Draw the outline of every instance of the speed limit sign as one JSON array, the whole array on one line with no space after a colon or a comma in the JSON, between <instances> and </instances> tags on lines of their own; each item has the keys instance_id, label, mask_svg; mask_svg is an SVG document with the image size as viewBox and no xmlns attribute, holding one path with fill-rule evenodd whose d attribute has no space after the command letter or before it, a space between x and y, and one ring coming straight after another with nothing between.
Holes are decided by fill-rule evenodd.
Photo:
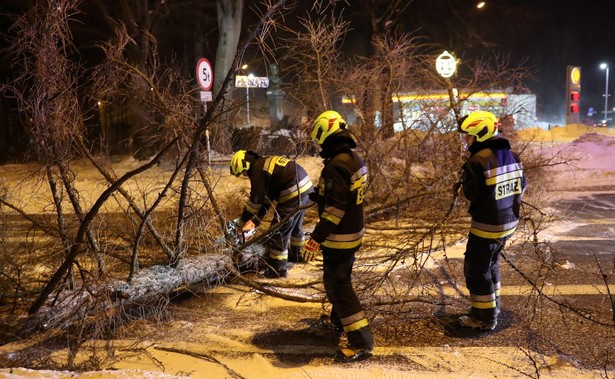
<instances>
[{"instance_id":1,"label":"speed limit sign","mask_svg":"<svg viewBox=\"0 0 615 379\"><path fill-rule=\"evenodd\" d=\"M199 85L203 91L210 91L212 87L213 83L213 69L209 60L205 58L201 58L197 64L196 70L197 78Z\"/></svg>"}]
</instances>

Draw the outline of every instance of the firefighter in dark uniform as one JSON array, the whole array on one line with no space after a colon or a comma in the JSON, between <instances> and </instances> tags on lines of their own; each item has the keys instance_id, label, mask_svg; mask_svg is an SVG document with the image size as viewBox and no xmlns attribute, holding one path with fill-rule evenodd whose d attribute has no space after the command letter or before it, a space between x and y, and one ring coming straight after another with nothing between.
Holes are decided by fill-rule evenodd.
<instances>
[{"instance_id":1,"label":"firefighter in dark uniform","mask_svg":"<svg viewBox=\"0 0 615 379\"><path fill-rule=\"evenodd\" d=\"M234 220L239 230L250 220L259 225L269 208L276 202L275 211L271 225L276 224L288 216L292 215L288 221L269 237L267 244L266 264L265 277L270 278L287 277L287 260L297 262L304 241L303 220L305 209L297 210L300 206L308 203L308 194L313 191L313 185L306 171L294 161L280 156L274 156L262 157L253 151L240 150L233 155L230 165L231 174L237 177L244 175L249 177L251 186L249 199L240 217Z\"/></svg>"},{"instance_id":2,"label":"firefighter in dark uniform","mask_svg":"<svg viewBox=\"0 0 615 379\"><path fill-rule=\"evenodd\" d=\"M466 133L470 156L464 164L462 180L454 185L454 193L469 202L469 213L471 217L471 223L464 260L464 274L471 301L471 310L469 314L460 317L461 326L489 331L497 326L497 316L500 311L500 297L501 283L499 267L499 256L507 240L515 231L518 223L522 198L526 185L521 159L511 149L509 141L498 136L498 120L494 114L484 111L470 113L460 120L459 132Z\"/></svg>"},{"instance_id":3,"label":"firefighter in dark uniform","mask_svg":"<svg viewBox=\"0 0 615 379\"><path fill-rule=\"evenodd\" d=\"M370 357L372 353L374 342L368 321L352 285L351 276L355 255L361 246L364 229L363 200L367 177L367 169L362 159L352 150L357 146L346 126L346 122L337 112L329 110L322 113L314 122L311 138L321 146L320 156L325 160L316 191L310 197L318 206L319 221L301 252L303 259L309 262L321 251L323 256L323 280L327 296L332 306L330 320L338 331L344 331L348 338L348 347L336 352L334 359L339 362L349 362Z\"/></svg>"}]
</instances>

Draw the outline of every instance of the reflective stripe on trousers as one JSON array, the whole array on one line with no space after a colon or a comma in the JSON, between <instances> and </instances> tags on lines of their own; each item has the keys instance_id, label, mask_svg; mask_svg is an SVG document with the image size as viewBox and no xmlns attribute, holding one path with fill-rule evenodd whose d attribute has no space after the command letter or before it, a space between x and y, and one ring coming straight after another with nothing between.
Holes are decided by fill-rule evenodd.
<instances>
[{"instance_id":1,"label":"reflective stripe on trousers","mask_svg":"<svg viewBox=\"0 0 615 379\"><path fill-rule=\"evenodd\" d=\"M353 266L355 259L355 253L358 249L358 247L353 250L339 250L323 247L323 274L324 284L327 296L332 305L332 319L336 319L340 321L347 335L349 344L356 348L365 348L372 349L374 344L373 336L366 317L359 300L353 288L351 279Z\"/></svg>"},{"instance_id":2,"label":"reflective stripe on trousers","mask_svg":"<svg viewBox=\"0 0 615 379\"><path fill-rule=\"evenodd\" d=\"M488 322L493 321L496 317L497 294L499 295L501 283L499 265L499 257L502 250L505 245L506 238L491 239L485 239L471 233L469 233L464 260L464 274L472 305L472 315L477 319Z\"/></svg>"}]
</instances>

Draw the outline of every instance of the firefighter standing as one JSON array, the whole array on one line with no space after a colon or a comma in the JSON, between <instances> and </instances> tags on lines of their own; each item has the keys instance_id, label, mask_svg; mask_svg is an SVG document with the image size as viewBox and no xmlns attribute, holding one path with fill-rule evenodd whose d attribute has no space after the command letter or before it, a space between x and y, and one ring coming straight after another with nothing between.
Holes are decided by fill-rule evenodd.
<instances>
[{"instance_id":1,"label":"firefighter standing","mask_svg":"<svg viewBox=\"0 0 615 379\"><path fill-rule=\"evenodd\" d=\"M252 151L240 150L233 155L230 165L231 174L237 177L241 175L248 176L250 180L251 188L249 199L240 217L234 220L239 230L249 221L254 221L257 226L273 203L277 202L271 225L276 224L288 216L292 215L288 221L269 237L267 244L267 251L266 258L267 267L264 273L265 277L270 278L287 277L287 261L298 261L299 254L304 242L303 221L305 209L296 211L299 206L307 204L308 200L308 195L313 189L313 185L306 171L294 161L280 156L274 156L262 157Z\"/></svg>"},{"instance_id":2,"label":"firefighter standing","mask_svg":"<svg viewBox=\"0 0 615 379\"><path fill-rule=\"evenodd\" d=\"M497 324L497 316L500 310L500 292L501 286L499 266L499 256L507 240L515 231L518 223L521 200L526 184L521 161L517 155L510 150L511 146L507 139L498 137L498 119L491 112L479 111L470 114L460 120L459 132L467 134L470 156L463 166L463 175L461 181L455 184L454 189L455 194L469 201L469 212L471 216L471 223L464 260L464 274L471 301L471 310L469 314L460 317L460 323L464 327L486 330L493 330Z\"/></svg>"},{"instance_id":3,"label":"firefighter standing","mask_svg":"<svg viewBox=\"0 0 615 379\"><path fill-rule=\"evenodd\" d=\"M311 136L321 147L320 156L325 160L316 192L309 197L318 205L319 221L301 252L303 259L309 262L321 251L323 255L323 280L327 296L332 306L330 320L338 331L344 331L348 338L348 347L341 349L335 354L334 359L339 362L350 362L370 357L375 343L365 314L352 285L351 276L356 251L361 247L364 230L363 199L367 176L367 169L362 159L352 150L356 145L342 117L336 111L325 111L315 120Z\"/></svg>"}]
</instances>

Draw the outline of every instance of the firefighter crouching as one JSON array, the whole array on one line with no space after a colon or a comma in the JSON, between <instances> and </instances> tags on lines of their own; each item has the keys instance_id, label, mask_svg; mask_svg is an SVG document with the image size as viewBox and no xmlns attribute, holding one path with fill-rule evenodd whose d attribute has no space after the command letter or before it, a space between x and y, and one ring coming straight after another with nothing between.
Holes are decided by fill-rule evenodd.
<instances>
[{"instance_id":1,"label":"firefighter crouching","mask_svg":"<svg viewBox=\"0 0 615 379\"><path fill-rule=\"evenodd\" d=\"M346 126L344 119L336 111L325 111L314 122L311 137L321 146L320 156L325 160L316 192L309 196L318 206L319 221L301 252L303 259L309 262L321 251L323 256L323 280L327 296L332 306L330 319L335 328L346 333L348 338L348 346L336 352L334 359L339 362L350 362L371 357L374 341L368 321L352 285L351 277L355 254L360 248L364 231L363 199L367 176L367 169L362 159L352 150L356 144Z\"/></svg>"},{"instance_id":2,"label":"firefighter crouching","mask_svg":"<svg viewBox=\"0 0 615 379\"><path fill-rule=\"evenodd\" d=\"M470 156L464 164L462 180L454 185L454 193L469 202L469 212L471 216L471 223L464 260L464 274L471 301L471 310L469 314L460 317L460 324L465 327L489 331L496 327L501 304L500 297L501 283L499 265L499 256L507 240L515 232L518 222L522 196L527 185L520 159L511 149L509 141L498 136L498 119L490 112L480 111L471 113L460 120L459 132L467 134L466 139L469 145Z\"/></svg>"},{"instance_id":3,"label":"firefighter crouching","mask_svg":"<svg viewBox=\"0 0 615 379\"><path fill-rule=\"evenodd\" d=\"M275 211L271 225L275 225L290 215L290 219L267 239L266 268L263 276L269 278L287 277L287 261L297 262L304 242L303 219L306 209L296 210L301 206L305 205L309 202L308 194L313 191L313 185L306 171L294 161L280 156L270 156L262 157L253 151L240 150L233 155L230 165L230 173L237 177L243 175L249 177L251 187L249 199L240 217L234 220L239 230L250 220L259 225L269 208L276 202Z\"/></svg>"}]
</instances>

